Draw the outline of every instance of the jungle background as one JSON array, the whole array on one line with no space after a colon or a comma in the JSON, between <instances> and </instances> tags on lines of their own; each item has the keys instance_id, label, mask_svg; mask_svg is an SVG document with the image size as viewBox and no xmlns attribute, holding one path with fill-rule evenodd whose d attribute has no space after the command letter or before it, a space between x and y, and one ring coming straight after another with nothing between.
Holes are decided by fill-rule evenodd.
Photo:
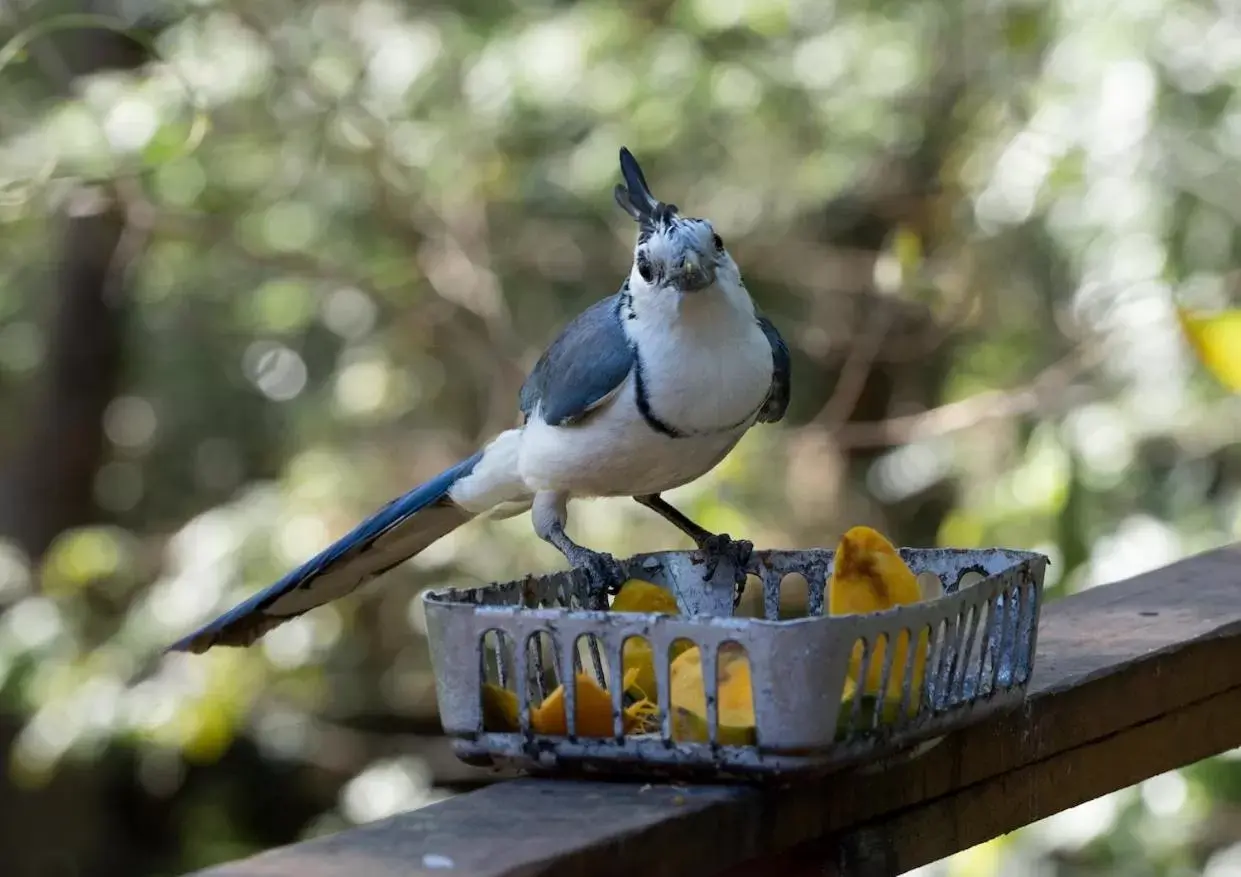
<instances>
[{"instance_id":1,"label":"jungle background","mask_svg":"<svg viewBox=\"0 0 1241 877\"><path fill-rule=\"evenodd\" d=\"M15 875L172 875L434 801L489 780L453 760L440 734L417 592L430 585L479 583L562 566L560 555L534 537L527 518L469 525L358 594L278 628L252 649L158 659L162 647L328 544L373 510L513 423L521 378L572 313L615 290L628 267L635 228L611 200L621 144L635 151L656 194L716 223L760 304L792 346L796 384L787 421L753 431L714 474L669 496L705 525L772 547L833 545L848 525L871 523L900 545L1013 546L1048 553L1053 596L1113 581L1241 537L1241 399L1212 383L1178 333L1174 303L1215 310L1238 298L1241 194L1241 6L1197 0L791 0L584 0L298 0L6 0L0 4L0 761L0 871ZM1241 761L1226 755L1143 783L925 869L935 875L1241 874ZM571 529L588 544L618 553L690 546L683 536L632 501L577 503Z\"/></svg>"}]
</instances>

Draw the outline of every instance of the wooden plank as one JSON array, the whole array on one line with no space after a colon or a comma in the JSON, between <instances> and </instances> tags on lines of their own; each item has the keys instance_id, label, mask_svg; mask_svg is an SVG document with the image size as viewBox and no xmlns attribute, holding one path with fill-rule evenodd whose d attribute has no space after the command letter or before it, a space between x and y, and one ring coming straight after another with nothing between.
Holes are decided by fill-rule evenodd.
<instances>
[{"instance_id":1,"label":"wooden plank","mask_svg":"<svg viewBox=\"0 0 1241 877\"><path fill-rule=\"evenodd\" d=\"M1241 546L1232 546L1185 560L1164 569L1057 601L1045 610L1031 695L1022 709L953 734L917 761L878 775L847 774L780 791L734 786L654 787L623 783L522 780L504 783L389 819L199 873L203 877L410 877L443 872L472 877L651 875L714 874L758 858L788 854L787 865L820 872L843 854L877 874L915 866L1019 825L1117 787L1241 743L1234 719L1220 720L1241 684ZM1025 810L994 803L1021 794L1034 799ZM907 842L884 840L903 832L912 834Z\"/></svg>"},{"instance_id":2,"label":"wooden plank","mask_svg":"<svg viewBox=\"0 0 1241 877\"><path fill-rule=\"evenodd\" d=\"M935 799L848 829L824 839L805 844L773 857L764 857L730 870L720 877L758 877L773 873L789 877L884 877L901 874L1095 798L1236 747L1241 741L1241 686L1105 738Z\"/></svg>"}]
</instances>

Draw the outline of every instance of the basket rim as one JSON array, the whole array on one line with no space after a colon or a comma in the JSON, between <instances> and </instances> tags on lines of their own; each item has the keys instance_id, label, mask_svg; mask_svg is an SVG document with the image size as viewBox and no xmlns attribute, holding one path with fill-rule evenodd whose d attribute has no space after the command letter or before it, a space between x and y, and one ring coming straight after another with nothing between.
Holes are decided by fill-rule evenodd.
<instances>
[{"instance_id":1,"label":"basket rim","mask_svg":"<svg viewBox=\"0 0 1241 877\"><path fill-rule=\"evenodd\" d=\"M574 570L558 570L503 582L492 582L465 588L449 586L425 588L418 596L427 611L470 610L473 614L501 619L515 617L547 621L601 622L622 617L636 622L669 619L692 626L731 629L752 628L786 629L799 626L854 626L862 619L886 620L920 612L930 605L945 607L958 603L974 603L978 599L974 591L1017 569L1041 566L1040 573L1050 564L1049 556L1034 551L996 547L971 549L951 548L899 548L901 553L950 555L1009 554L1013 561L966 588L944 593L935 599L900 605L872 612L835 615L825 611L822 615L802 616L787 619L660 613L647 613L563 607L534 607L476 603L467 599L467 595L520 588L531 582L547 583L573 576ZM623 566L639 565L646 561L678 556L684 558L694 554L694 550L672 550L637 554L617 561ZM755 549L754 558L813 553L832 557L836 549ZM1044 575L1036 574L1035 588L1042 590ZM746 572L757 575L752 569L758 565L753 559Z\"/></svg>"}]
</instances>

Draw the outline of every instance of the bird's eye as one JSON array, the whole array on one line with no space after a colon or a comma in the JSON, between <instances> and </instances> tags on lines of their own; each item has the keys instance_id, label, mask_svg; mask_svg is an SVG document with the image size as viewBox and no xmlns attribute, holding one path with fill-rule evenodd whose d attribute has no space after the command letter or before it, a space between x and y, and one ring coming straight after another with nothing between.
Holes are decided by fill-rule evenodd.
<instances>
[{"instance_id":1,"label":"bird's eye","mask_svg":"<svg viewBox=\"0 0 1241 877\"><path fill-rule=\"evenodd\" d=\"M713 236L714 245L717 251L723 251L724 247L724 243L721 237L717 232Z\"/></svg>"},{"instance_id":2,"label":"bird's eye","mask_svg":"<svg viewBox=\"0 0 1241 877\"><path fill-rule=\"evenodd\" d=\"M637 268L640 275L645 282L650 283L652 280L653 274L650 262L645 252L639 252L637 259Z\"/></svg>"}]
</instances>

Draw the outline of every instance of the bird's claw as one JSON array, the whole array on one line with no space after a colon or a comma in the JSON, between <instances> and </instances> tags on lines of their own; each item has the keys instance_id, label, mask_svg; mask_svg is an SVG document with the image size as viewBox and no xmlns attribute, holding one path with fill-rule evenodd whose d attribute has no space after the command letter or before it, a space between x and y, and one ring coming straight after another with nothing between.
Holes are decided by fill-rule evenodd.
<instances>
[{"instance_id":1,"label":"bird's claw","mask_svg":"<svg viewBox=\"0 0 1241 877\"><path fill-rule=\"evenodd\" d=\"M607 604L606 595L616 595L626 579L625 571L610 553L582 549L569 559L573 567L584 571L587 579L588 592L586 596L588 605L592 608L606 608Z\"/></svg>"},{"instance_id":2,"label":"bird's claw","mask_svg":"<svg viewBox=\"0 0 1241 877\"><path fill-rule=\"evenodd\" d=\"M753 550L753 543L747 540L734 540L727 534L713 534L703 539L698 546L705 558L704 580L712 580L721 559L728 558L734 566L737 586L744 586L746 579L747 569Z\"/></svg>"}]
</instances>

